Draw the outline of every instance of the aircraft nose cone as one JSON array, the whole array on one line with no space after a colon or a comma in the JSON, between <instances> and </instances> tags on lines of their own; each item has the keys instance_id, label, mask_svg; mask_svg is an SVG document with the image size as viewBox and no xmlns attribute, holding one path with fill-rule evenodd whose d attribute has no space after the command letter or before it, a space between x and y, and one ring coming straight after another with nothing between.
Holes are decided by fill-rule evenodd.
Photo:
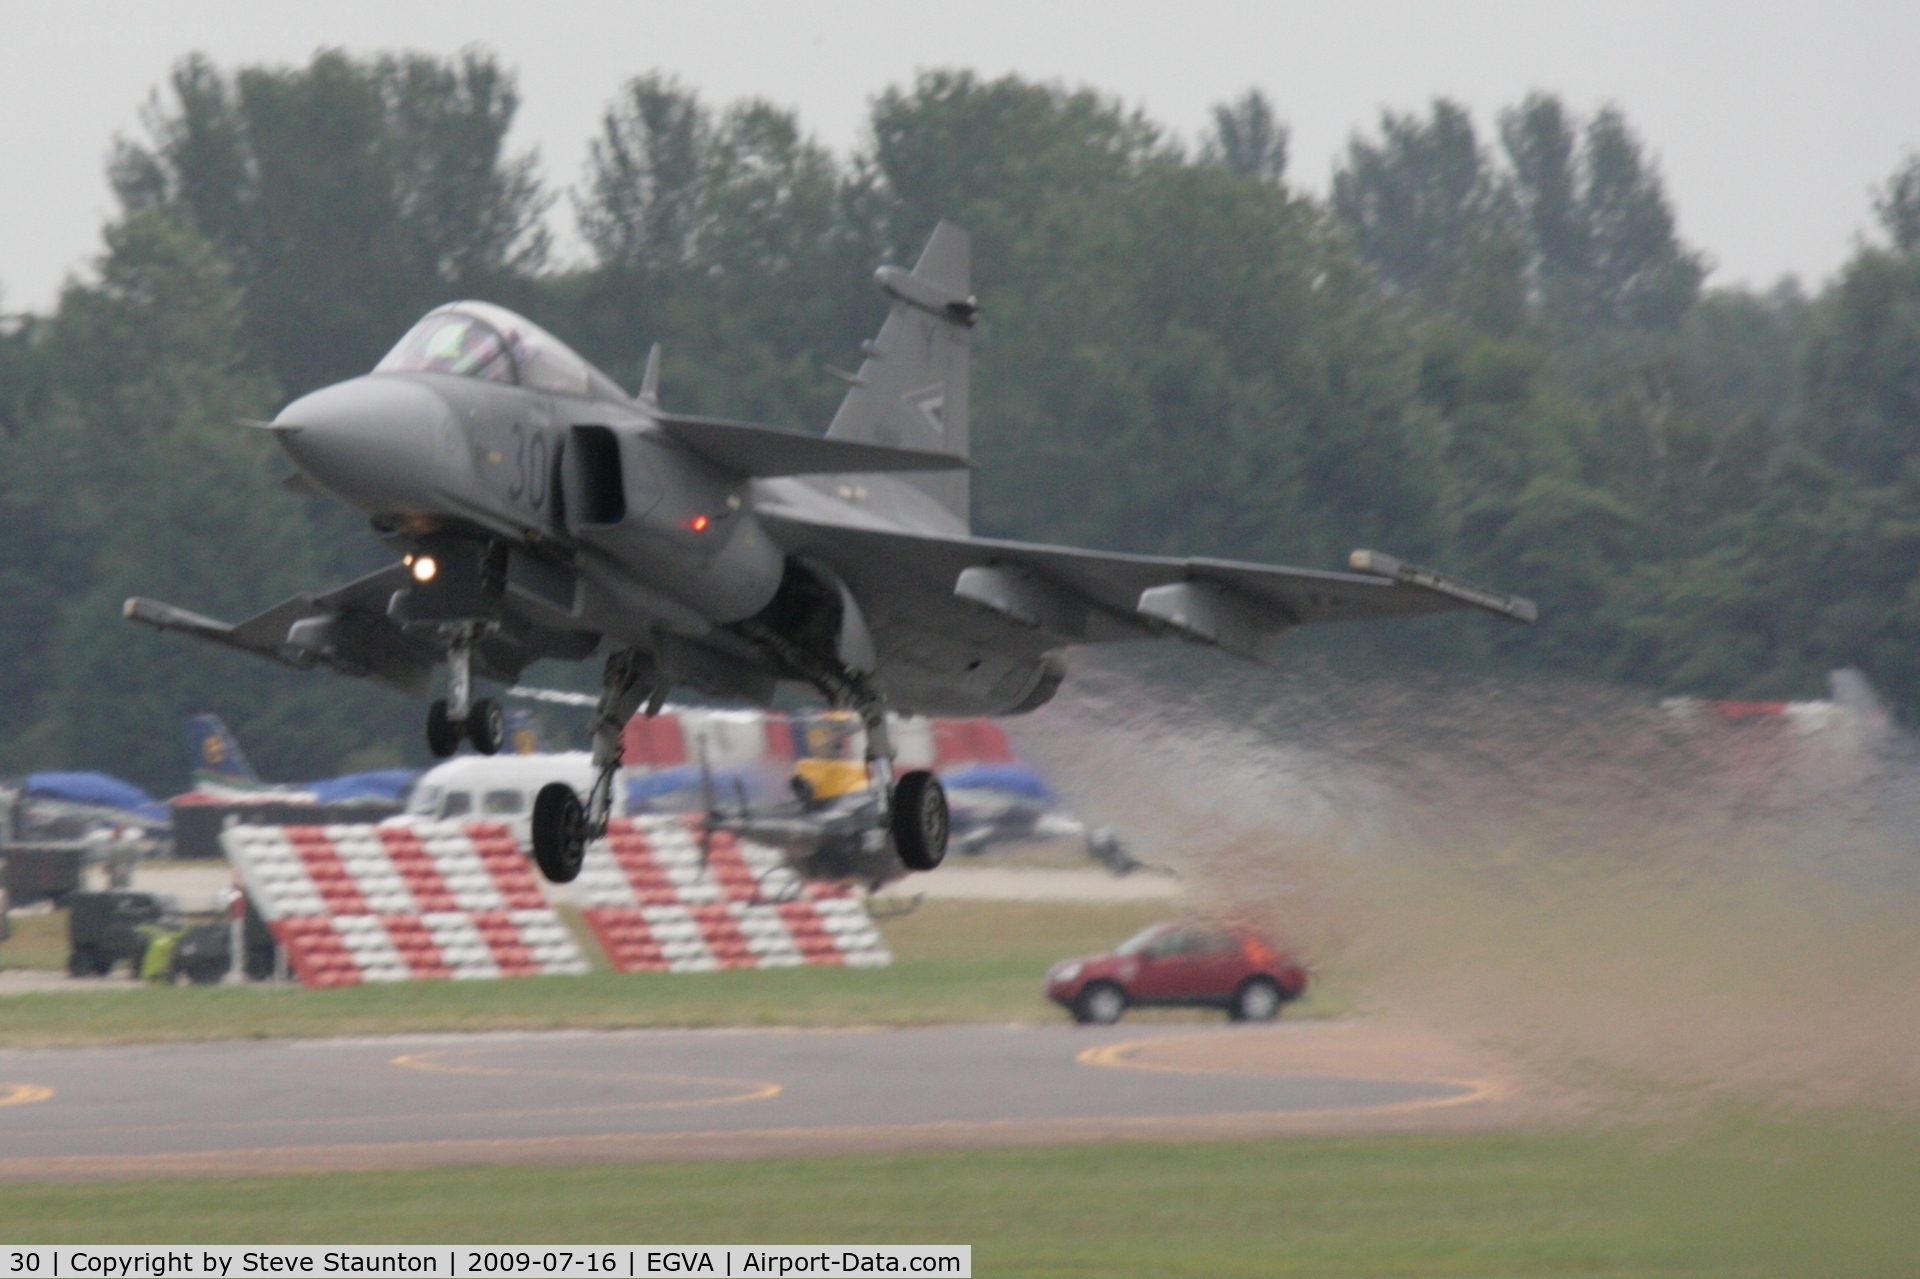
<instances>
[{"instance_id":1,"label":"aircraft nose cone","mask_svg":"<svg viewBox=\"0 0 1920 1279\"><path fill-rule=\"evenodd\" d=\"M280 444L303 473L329 492L368 514L431 510L434 496L436 463L445 436L454 428L451 409L432 389L400 376L370 375L317 390L289 404L274 421Z\"/></svg>"}]
</instances>

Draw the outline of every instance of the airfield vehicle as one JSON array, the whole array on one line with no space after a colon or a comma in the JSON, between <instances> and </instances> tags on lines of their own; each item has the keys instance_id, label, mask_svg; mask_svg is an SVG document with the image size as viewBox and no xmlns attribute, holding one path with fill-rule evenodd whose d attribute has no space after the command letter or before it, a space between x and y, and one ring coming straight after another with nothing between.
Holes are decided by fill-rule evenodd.
<instances>
[{"instance_id":1,"label":"airfield vehicle","mask_svg":"<svg viewBox=\"0 0 1920 1279\"><path fill-rule=\"evenodd\" d=\"M538 793L547 785L558 781L583 788L591 785L594 773L591 755L581 751L527 755L462 755L435 766L420 777L408 795L403 812L387 819L383 824L416 820L476 820L505 821L524 830ZM617 787L614 799L617 811L619 796Z\"/></svg>"},{"instance_id":2,"label":"airfield vehicle","mask_svg":"<svg viewBox=\"0 0 1920 1279\"><path fill-rule=\"evenodd\" d=\"M153 930L170 931L180 928L183 920L177 900L167 895L117 890L95 892L74 892L66 895L70 948L68 971L74 977L103 976L124 960L137 976Z\"/></svg>"},{"instance_id":3,"label":"airfield vehicle","mask_svg":"<svg viewBox=\"0 0 1920 1279\"><path fill-rule=\"evenodd\" d=\"M959 716L1025 713L1049 701L1066 675L1064 649L1080 644L1174 636L1265 662L1282 632L1298 625L1478 608L1521 623L1534 620L1533 604L1373 552L1354 552L1349 573L1110 553L974 537L970 524L969 342L981 309L971 290L968 234L941 222L912 269L886 264L875 275L891 306L825 435L671 413L660 405L658 347L634 397L525 317L481 301L450 302L425 316L369 374L303 395L266 424L297 468L291 487L332 497L365 514L399 561L337 590L301 594L236 625L136 596L125 616L305 668L323 666L425 696L439 662L449 666L448 694L427 709L427 743L444 757L464 738L489 755L505 744L505 714L496 699L474 695L476 676L511 683L534 660L604 658L588 789L555 780L536 797L530 823L536 859L550 880L570 881L613 812L623 726L642 706L656 712L675 686L769 706L781 681L808 687L866 727L867 822L907 869L931 870L945 855L949 818L942 783L925 767L896 773L886 711Z\"/></svg>"},{"instance_id":4,"label":"airfield vehicle","mask_svg":"<svg viewBox=\"0 0 1920 1279\"><path fill-rule=\"evenodd\" d=\"M1084 1024L1110 1024L1119 1020L1128 1006L1173 1005L1208 1006L1224 1008L1233 1020L1266 1021L1277 1016L1282 1005L1303 994L1309 975L1299 963L1252 932L1164 922L1149 927L1106 954L1061 961L1046 977L1046 994Z\"/></svg>"},{"instance_id":5,"label":"airfield vehicle","mask_svg":"<svg viewBox=\"0 0 1920 1279\"><path fill-rule=\"evenodd\" d=\"M193 984L216 984L227 976L232 966L233 927L230 919L203 920L188 925L174 941L171 972ZM276 968L277 941L254 903L249 898L245 903L242 928L243 972L248 979L261 982L273 976Z\"/></svg>"}]
</instances>

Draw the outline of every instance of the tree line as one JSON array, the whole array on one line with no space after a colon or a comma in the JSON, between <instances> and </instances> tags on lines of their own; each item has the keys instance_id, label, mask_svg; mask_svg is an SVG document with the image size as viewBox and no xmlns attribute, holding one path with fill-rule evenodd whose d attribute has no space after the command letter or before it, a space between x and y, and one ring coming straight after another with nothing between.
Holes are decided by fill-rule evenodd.
<instances>
[{"instance_id":1,"label":"tree line","mask_svg":"<svg viewBox=\"0 0 1920 1279\"><path fill-rule=\"evenodd\" d=\"M1705 289L1709 259L1680 240L1657 166L1618 109L1580 118L1552 95L1534 94L1484 126L1451 101L1392 113L1352 138L1324 201L1289 183L1287 128L1257 91L1218 106L1205 136L1187 142L1100 92L937 70L876 96L867 141L849 156L823 149L792 114L755 99L717 105L663 74L636 77L607 108L578 185L559 191L506 142L518 103L513 75L489 55L356 57L324 51L304 66L223 68L187 57L110 160L119 207L92 273L69 284L52 310L0 329L0 771L97 766L164 788L181 780L180 716L218 710L273 775L296 777L417 757L417 707L374 689L291 672L122 624L118 601L141 592L230 619L381 563L383 550L348 512L277 486L288 467L262 435L231 424L370 366L424 310L455 297L485 297L529 314L632 389L656 340L670 407L819 430L885 308L869 284L876 263L909 260L941 216L971 229L983 317L975 336L976 527L987 533L1116 549L1338 566L1352 546L1374 545L1535 596L1544 618L1528 631L1437 620L1351 632L1341 642L1389 660L1536 665L1709 696L1817 696L1828 668L1857 664L1902 708L1920 708L1920 159L1891 176L1875 202L1885 241L1863 246L1820 293ZM544 228L562 199L577 222L586 260L559 262Z\"/></svg>"}]
</instances>

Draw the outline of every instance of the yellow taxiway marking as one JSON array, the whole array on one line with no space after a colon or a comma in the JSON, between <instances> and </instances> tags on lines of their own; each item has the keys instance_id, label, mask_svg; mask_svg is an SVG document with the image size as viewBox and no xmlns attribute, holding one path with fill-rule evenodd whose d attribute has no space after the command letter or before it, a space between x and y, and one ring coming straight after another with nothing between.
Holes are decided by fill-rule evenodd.
<instances>
[{"instance_id":1,"label":"yellow taxiway marking","mask_svg":"<svg viewBox=\"0 0 1920 1279\"><path fill-rule=\"evenodd\" d=\"M437 1121L480 1121L612 1114L705 1107L766 1100L781 1094L785 1086L773 1081L658 1073L519 1070L452 1065L433 1061L440 1053L417 1053L394 1058L389 1064L409 1069L439 1073L496 1075L537 1074L733 1089L718 1095L556 1107L391 1114L348 1114L304 1117L274 1116L236 1120L211 1120L158 1124L118 1124L107 1126L57 1129L58 1135L81 1135L105 1132L113 1133L346 1127L421 1118ZM37 1089L39 1095L10 1099L0 1095L0 1104L44 1100L53 1090Z\"/></svg>"},{"instance_id":2,"label":"yellow taxiway marking","mask_svg":"<svg viewBox=\"0 0 1920 1279\"><path fill-rule=\"evenodd\" d=\"M1148 1047L1187 1042L1212 1036L1173 1036L1161 1038L1130 1040L1086 1049L1076 1055L1076 1062L1088 1066L1193 1075L1273 1073L1379 1083L1446 1086L1462 1090L1446 1096L1377 1104L1302 1108L1287 1112L1303 1115L1356 1114L1385 1115L1465 1105L1496 1099L1504 1090L1501 1083L1495 1079L1434 1076L1409 1078L1404 1076L1359 1075L1344 1071L1321 1074L1314 1072L1251 1072L1196 1065L1182 1065L1138 1060L1132 1055Z\"/></svg>"},{"instance_id":3,"label":"yellow taxiway marking","mask_svg":"<svg viewBox=\"0 0 1920 1279\"><path fill-rule=\"evenodd\" d=\"M32 1084L8 1084L0 1083L0 1107L29 1104L45 1101L54 1096L54 1090L48 1087Z\"/></svg>"},{"instance_id":4,"label":"yellow taxiway marking","mask_svg":"<svg viewBox=\"0 0 1920 1279\"><path fill-rule=\"evenodd\" d=\"M561 1068L492 1067L441 1060L455 1052L478 1052L486 1049L442 1050L401 1055L391 1060L390 1065L429 1073L486 1076L540 1076L691 1085L734 1089L738 1091L713 1097L685 1098L622 1105L620 1109L665 1109L724 1104L770 1099L783 1091L782 1083L771 1081L663 1073L590 1071Z\"/></svg>"},{"instance_id":5,"label":"yellow taxiway marking","mask_svg":"<svg viewBox=\"0 0 1920 1279\"><path fill-rule=\"evenodd\" d=\"M98 1133L153 1133L188 1131L346 1127L362 1124L387 1124L402 1120L426 1119L441 1122L548 1118L552 1117L619 1114L643 1111L687 1108L767 1099L782 1090L779 1084L764 1084L755 1092L716 1097L517 1110L441 1111L400 1114L369 1114L302 1117L266 1117L242 1120L212 1120L162 1124L127 1124L47 1130L56 1135L82 1135Z\"/></svg>"}]
</instances>

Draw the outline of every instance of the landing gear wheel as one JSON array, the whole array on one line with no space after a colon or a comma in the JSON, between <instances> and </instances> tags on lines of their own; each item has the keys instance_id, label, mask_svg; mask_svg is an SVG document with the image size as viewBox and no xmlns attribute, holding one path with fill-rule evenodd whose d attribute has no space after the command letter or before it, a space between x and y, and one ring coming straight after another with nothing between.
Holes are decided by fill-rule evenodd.
<instances>
[{"instance_id":1,"label":"landing gear wheel","mask_svg":"<svg viewBox=\"0 0 1920 1279\"><path fill-rule=\"evenodd\" d=\"M913 871L931 871L941 864L946 852L949 828L949 813L943 787L935 775L927 770L914 770L903 774L896 783L892 799L891 825L896 849L903 864Z\"/></svg>"},{"instance_id":2,"label":"landing gear wheel","mask_svg":"<svg viewBox=\"0 0 1920 1279\"><path fill-rule=\"evenodd\" d=\"M1127 999L1121 989L1109 982L1097 981L1086 986L1072 1006L1073 1017L1081 1024L1110 1025L1119 1021L1126 1008Z\"/></svg>"},{"instance_id":3,"label":"landing gear wheel","mask_svg":"<svg viewBox=\"0 0 1920 1279\"><path fill-rule=\"evenodd\" d=\"M496 754L506 742L505 714L497 702L487 697L473 702L466 723L467 737L480 754L490 756Z\"/></svg>"},{"instance_id":4,"label":"landing gear wheel","mask_svg":"<svg viewBox=\"0 0 1920 1279\"><path fill-rule=\"evenodd\" d=\"M1248 980L1239 988L1229 1009L1229 1017L1235 1021L1262 1022L1273 1020L1277 1016L1283 1001L1275 984L1264 978L1257 977Z\"/></svg>"},{"instance_id":5,"label":"landing gear wheel","mask_svg":"<svg viewBox=\"0 0 1920 1279\"><path fill-rule=\"evenodd\" d=\"M552 883L569 883L580 875L587 839L586 815L575 792L565 783L555 782L545 786L537 793L532 813L532 838L535 860L544 876Z\"/></svg>"},{"instance_id":6,"label":"landing gear wheel","mask_svg":"<svg viewBox=\"0 0 1920 1279\"><path fill-rule=\"evenodd\" d=\"M441 699L433 702L429 708L426 723L426 737L430 752L437 758L445 758L451 756L457 748L461 737L458 727L450 719L447 702Z\"/></svg>"}]
</instances>

